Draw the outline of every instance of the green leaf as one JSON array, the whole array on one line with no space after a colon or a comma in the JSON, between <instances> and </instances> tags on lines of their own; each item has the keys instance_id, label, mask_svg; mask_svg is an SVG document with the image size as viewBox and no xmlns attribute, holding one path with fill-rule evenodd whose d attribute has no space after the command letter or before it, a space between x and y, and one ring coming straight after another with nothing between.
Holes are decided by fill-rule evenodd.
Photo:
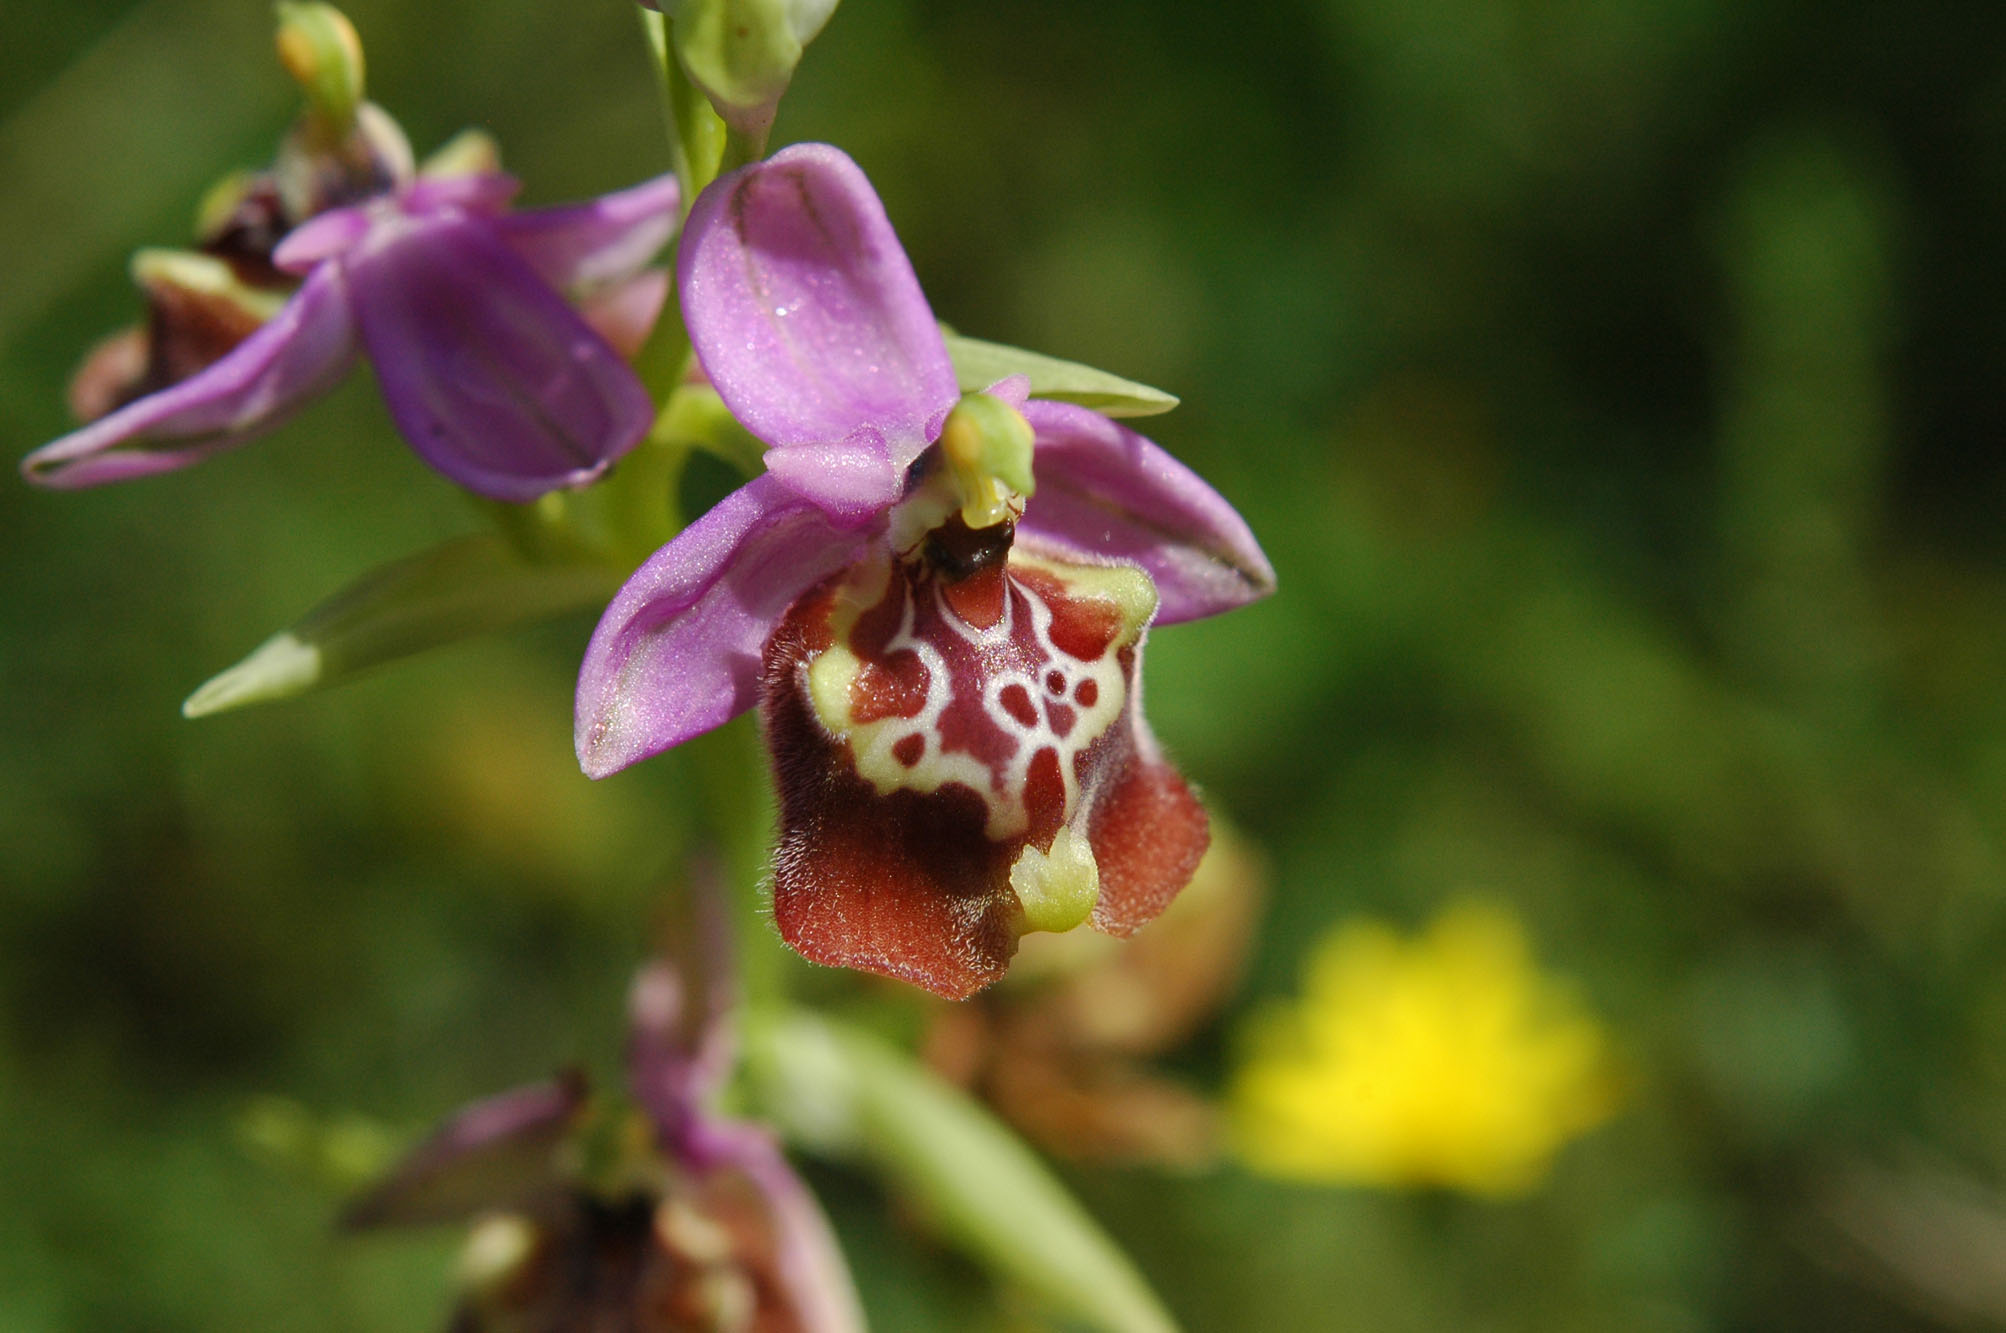
<instances>
[{"instance_id":1,"label":"green leaf","mask_svg":"<svg viewBox=\"0 0 2006 1333\"><path fill-rule=\"evenodd\" d=\"M1043 1299L1058 1314L1110 1333L1174 1333L1176 1325L1131 1263L1027 1145L986 1110L877 1036L803 1011L791 1011L763 1023L748 1023L745 1060L759 1109L798 1145L821 1154L861 1160L875 1168L918 1203L943 1232L995 1272Z\"/></svg>"},{"instance_id":2,"label":"green leaf","mask_svg":"<svg viewBox=\"0 0 2006 1333\"><path fill-rule=\"evenodd\" d=\"M962 392L979 391L1012 374L1029 376L1032 396L1076 403L1112 417L1136 417L1165 413L1180 403L1175 395L1089 367L1006 345L962 336L942 329Z\"/></svg>"},{"instance_id":3,"label":"green leaf","mask_svg":"<svg viewBox=\"0 0 2006 1333\"><path fill-rule=\"evenodd\" d=\"M462 538L380 567L311 610L297 624L267 640L243 660L203 684L182 704L183 715L192 719L252 704L298 696L344 680L370 667L466 638L606 602L617 588L622 574L609 566L577 563L538 565L527 562L503 539L492 534Z\"/></svg>"}]
</instances>

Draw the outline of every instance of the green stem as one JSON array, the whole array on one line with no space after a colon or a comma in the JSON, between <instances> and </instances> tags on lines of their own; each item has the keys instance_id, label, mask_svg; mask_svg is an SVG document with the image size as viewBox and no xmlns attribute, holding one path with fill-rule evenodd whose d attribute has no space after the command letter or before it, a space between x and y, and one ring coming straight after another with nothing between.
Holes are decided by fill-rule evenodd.
<instances>
[{"instance_id":1,"label":"green stem","mask_svg":"<svg viewBox=\"0 0 2006 1333\"><path fill-rule=\"evenodd\" d=\"M756 890L765 869L774 813L757 733L750 719L741 719L684 745L695 780L702 818L722 846L733 912L739 971L747 998L757 1001L782 995L782 956ZM686 219L697 197L721 172L759 159L766 139L730 132L674 54L668 20L661 13L642 9L641 20L658 72L662 107L681 190L681 210ZM674 521L673 478L693 442L718 450L717 438L729 444L732 436L703 421L708 406L694 390L683 391L692 354L674 289L636 360L636 371L662 410L653 433L635 454L659 445L675 447L674 467L658 479L651 468L642 490L661 484Z\"/></svg>"},{"instance_id":2,"label":"green stem","mask_svg":"<svg viewBox=\"0 0 2006 1333\"><path fill-rule=\"evenodd\" d=\"M651 398L666 415L670 410L672 396L687 377L691 352L690 340L680 310L679 295L672 276L664 301L654 326L634 359L634 369Z\"/></svg>"},{"instance_id":3,"label":"green stem","mask_svg":"<svg viewBox=\"0 0 2006 1333\"><path fill-rule=\"evenodd\" d=\"M715 178L730 146L724 124L687 76L672 48L667 18L657 11L640 9L641 23L658 73L660 101L681 193L680 210L686 219L699 193ZM691 351L673 283L666 303L634 365L654 401L667 412L671 395L687 376Z\"/></svg>"},{"instance_id":4,"label":"green stem","mask_svg":"<svg viewBox=\"0 0 2006 1333\"><path fill-rule=\"evenodd\" d=\"M639 14L658 72L662 109L671 145L675 170L682 187L682 211L686 217L697 195L718 173L725 146L725 127L702 93L692 84L672 50L666 16L644 8Z\"/></svg>"},{"instance_id":5,"label":"green stem","mask_svg":"<svg viewBox=\"0 0 2006 1333\"><path fill-rule=\"evenodd\" d=\"M758 161L764 157L769 131L747 132L727 127L725 134L718 170L720 175Z\"/></svg>"},{"instance_id":6,"label":"green stem","mask_svg":"<svg viewBox=\"0 0 2006 1333\"><path fill-rule=\"evenodd\" d=\"M718 175L726 144L726 127L705 96L689 79L680 62L670 54L663 67L665 94L674 110L675 124L681 143L680 151L689 166L683 178L685 192L682 202L683 214L687 215L697 196Z\"/></svg>"}]
</instances>

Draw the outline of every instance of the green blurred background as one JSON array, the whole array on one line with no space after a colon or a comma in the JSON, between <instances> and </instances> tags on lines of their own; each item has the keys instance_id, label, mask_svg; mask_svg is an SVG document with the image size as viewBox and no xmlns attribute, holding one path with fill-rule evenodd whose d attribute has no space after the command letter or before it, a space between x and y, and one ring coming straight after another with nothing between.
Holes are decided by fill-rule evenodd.
<instances>
[{"instance_id":1,"label":"green blurred background","mask_svg":"<svg viewBox=\"0 0 2006 1333\"><path fill-rule=\"evenodd\" d=\"M2006 494L2006 8L1865 0L1291 0L1267 5L848 0L810 52L775 136L841 143L875 179L939 315L968 332L1094 363L1184 396L1150 431L1243 507L1281 573L1274 600L1151 640L1150 717L1183 767L1268 856L1273 904L1235 1008L1173 1062L1189 1080L1218 1087L1245 1007L1288 991L1318 929L1359 912L1411 924L1470 891L1510 904L1544 965L1575 980L1630 1070L1623 1114L1561 1155L1546 1189L1514 1203L1274 1184L1229 1168L1187 1176L1072 1168L1066 1175L1194 1330L1910 1329L2006 1325L2006 588L1997 511ZM588 785L571 758L569 689L589 618L456 648L308 701L186 724L185 692L356 574L479 522L398 440L361 378L271 440L174 476L75 496L0 489L0 1160L0 1328L422 1330L442 1324L453 1236L332 1238L335 1169L257 1151L254 1107L296 1101L365 1157L464 1101L574 1061L613 1070L623 986L694 834L702 796L676 756ZM181 238L206 183L266 157L294 106L254 0L14 0L0 51L0 451L15 457L64 430L63 383L87 344L135 314L124 255ZM492 129L535 203L599 192L666 167L647 64L626 0L353 0L376 96L426 149L468 123ZM880 1329L956 1328L992 1304L969 1263L927 1243L861 1178L817 1168Z\"/></svg>"}]
</instances>

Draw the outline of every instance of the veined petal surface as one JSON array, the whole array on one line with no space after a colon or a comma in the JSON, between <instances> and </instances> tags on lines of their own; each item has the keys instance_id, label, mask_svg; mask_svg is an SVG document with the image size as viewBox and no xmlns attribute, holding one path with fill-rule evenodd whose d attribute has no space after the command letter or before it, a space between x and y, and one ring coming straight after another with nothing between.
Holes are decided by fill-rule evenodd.
<instances>
[{"instance_id":1,"label":"veined petal surface","mask_svg":"<svg viewBox=\"0 0 2006 1333\"><path fill-rule=\"evenodd\" d=\"M687 223L677 262L685 320L705 371L736 417L758 437L779 448L844 441L864 426L877 431L896 479L935 435L958 395L955 373L912 268L876 195L856 163L830 145L800 144L719 180L700 196Z\"/></svg>"},{"instance_id":2,"label":"veined petal surface","mask_svg":"<svg viewBox=\"0 0 2006 1333\"><path fill-rule=\"evenodd\" d=\"M353 361L356 339L343 277L332 265L317 268L276 315L225 356L195 376L136 401L28 455L21 467L28 481L56 488L80 488L175 470L252 439L275 426L306 401L332 387Z\"/></svg>"},{"instance_id":3,"label":"veined petal surface","mask_svg":"<svg viewBox=\"0 0 2006 1333\"><path fill-rule=\"evenodd\" d=\"M518 503L591 480L640 439L654 419L653 403L631 369L558 293L494 236L491 223L455 213L393 222L339 261L348 278L358 325L388 407L401 432L425 461L458 483L491 498Z\"/></svg>"},{"instance_id":4,"label":"veined petal surface","mask_svg":"<svg viewBox=\"0 0 2006 1333\"><path fill-rule=\"evenodd\" d=\"M1037 486L1017 527L1021 537L1087 561L1129 561L1141 566L1156 583L1160 599L1155 624L1172 624L1220 613L1269 594L1275 586L1274 570L1239 513L1203 479L1145 437L1089 409L1072 404L1033 399L1022 408L1035 433L1034 464Z\"/></svg>"}]
</instances>

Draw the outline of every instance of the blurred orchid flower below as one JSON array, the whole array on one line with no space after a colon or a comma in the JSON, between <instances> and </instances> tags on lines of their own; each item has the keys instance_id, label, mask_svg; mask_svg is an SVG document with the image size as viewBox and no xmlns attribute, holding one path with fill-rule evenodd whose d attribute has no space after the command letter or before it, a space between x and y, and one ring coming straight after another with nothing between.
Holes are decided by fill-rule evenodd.
<instances>
[{"instance_id":1,"label":"blurred orchid flower below","mask_svg":"<svg viewBox=\"0 0 2006 1333\"><path fill-rule=\"evenodd\" d=\"M767 1130L718 1116L708 1108L734 1063L728 983L692 994L690 974L658 961L638 975L631 994L627 1076L642 1117L607 1126L576 1075L516 1090L466 1107L411 1152L344 1216L351 1228L471 1222L455 1333L573 1333L692 1333L731 1329L778 1333L861 1333L863 1321L849 1274L825 1218Z\"/></svg>"}]
</instances>

